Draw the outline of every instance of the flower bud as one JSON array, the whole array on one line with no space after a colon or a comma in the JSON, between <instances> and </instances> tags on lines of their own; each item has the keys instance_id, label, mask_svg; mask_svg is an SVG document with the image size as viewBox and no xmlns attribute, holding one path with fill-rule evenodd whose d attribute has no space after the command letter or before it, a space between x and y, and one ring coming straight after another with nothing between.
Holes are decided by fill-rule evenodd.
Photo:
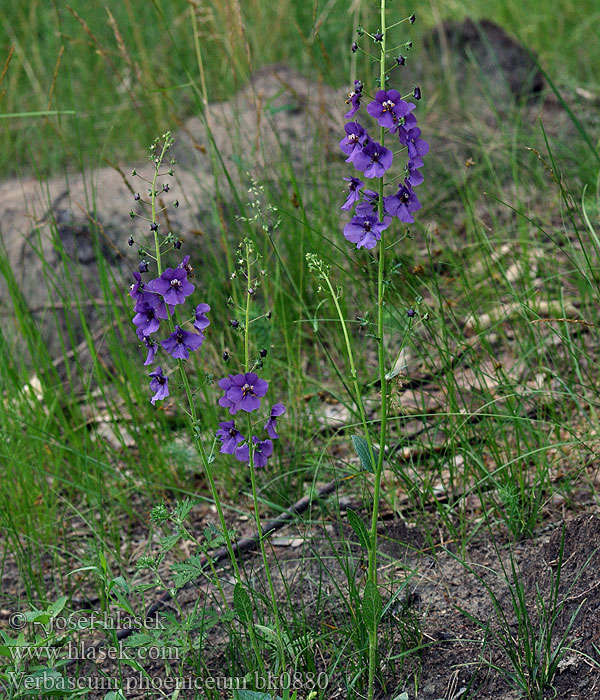
<instances>
[{"instance_id":1,"label":"flower bud","mask_svg":"<svg viewBox=\"0 0 600 700\"><path fill-rule=\"evenodd\" d=\"M134 245L134 240L133 236L130 236L128 240L128 244L130 247Z\"/></svg>"}]
</instances>

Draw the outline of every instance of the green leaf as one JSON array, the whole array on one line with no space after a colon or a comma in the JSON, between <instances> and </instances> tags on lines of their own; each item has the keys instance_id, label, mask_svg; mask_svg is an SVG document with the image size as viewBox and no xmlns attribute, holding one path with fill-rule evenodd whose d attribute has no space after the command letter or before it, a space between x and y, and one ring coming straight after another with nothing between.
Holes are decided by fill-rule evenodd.
<instances>
[{"instance_id":1,"label":"green leaf","mask_svg":"<svg viewBox=\"0 0 600 700\"><path fill-rule=\"evenodd\" d=\"M351 438L355 449L360 459L363 469L368 472L374 474L376 465L372 461L367 440L363 436L352 435ZM373 448L373 454L375 461L377 458L377 451Z\"/></svg>"},{"instance_id":2,"label":"green leaf","mask_svg":"<svg viewBox=\"0 0 600 700\"><path fill-rule=\"evenodd\" d=\"M175 509L174 514L177 522L182 523L187 517L192 509L192 508L199 502L185 497L185 499L177 503Z\"/></svg>"},{"instance_id":3,"label":"green leaf","mask_svg":"<svg viewBox=\"0 0 600 700\"><path fill-rule=\"evenodd\" d=\"M198 555L193 555L184 562L178 563L174 563L171 568L175 575L173 581L175 588L179 589L186 585L189 582L194 580L202 575L204 571L204 564L201 557Z\"/></svg>"},{"instance_id":4,"label":"green leaf","mask_svg":"<svg viewBox=\"0 0 600 700\"><path fill-rule=\"evenodd\" d=\"M365 525L360 517L356 512L349 508L347 508L346 513L350 524L357 536L362 547L369 550L371 545L371 537Z\"/></svg>"},{"instance_id":5,"label":"green leaf","mask_svg":"<svg viewBox=\"0 0 600 700\"><path fill-rule=\"evenodd\" d=\"M163 553L167 552L175 546L181 537L179 533L174 534L163 537L159 542L160 550Z\"/></svg>"},{"instance_id":6,"label":"green leaf","mask_svg":"<svg viewBox=\"0 0 600 700\"><path fill-rule=\"evenodd\" d=\"M268 693L261 692L248 690L234 690L233 699L236 700L282 700L279 696L274 697L274 696Z\"/></svg>"},{"instance_id":7,"label":"green leaf","mask_svg":"<svg viewBox=\"0 0 600 700\"><path fill-rule=\"evenodd\" d=\"M48 607L48 612L54 617L62 611L68 599L68 596L62 596Z\"/></svg>"},{"instance_id":8,"label":"green leaf","mask_svg":"<svg viewBox=\"0 0 600 700\"><path fill-rule=\"evenodd\" d=\"M363 621L365 625L370 633L376 633L381 617L382 603L380 594L376 585L371 581L367 581L363 595L362 610Z\"/></svg>"},{"instance_id":9,"label":"green leaf","mask_svg":"<svg viewBox=\"0 0 600 700\"><path fill-rule=\"evenodd\" d=\"M235 584L233 600L234 606L236 613L242 622L252 623L253 618L253 606L249 595L243 586L239 583Z\"/></svg>"}]
</instances>

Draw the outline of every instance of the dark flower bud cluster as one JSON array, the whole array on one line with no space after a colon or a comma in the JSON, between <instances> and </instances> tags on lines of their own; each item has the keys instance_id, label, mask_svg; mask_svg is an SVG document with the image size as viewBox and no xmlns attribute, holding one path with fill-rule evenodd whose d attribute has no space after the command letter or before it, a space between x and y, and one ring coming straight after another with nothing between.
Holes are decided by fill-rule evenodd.
<instances>
[{"instance_id":1,"label":"dark flower bud cluster","mask_svg":"<svg viewBox=\"0 0 600 700\"><path fill-rule=\"evenodd\" d=\"M373 249L381 238L381 234L390 224L394 216L404 223L414 223L413 214L422 207L413 189L424 181L419 169L424 165L422 158L430 150L427 142L423 140L414 114L415 104L405 101L396 89L376 91L375 97L367 106L367 113L377 121L378 125L397 137L400 144L406 149L408 157L403 180L394 194L383 197L383 218L379 217L379 193L369 189L363 189L366 183L357 177L343 178L348 183L347 198L341 208L348 211L356 206L354 216L344 229L344 236L358 248ZM347 159L365 179L382 178L392 165L393 152L370 137L365 128L357 121L349 121L345 126L346 136L340 141L340 147ZM358 79L354 84L354 91L349 94L346 103L352 107L345 115L346 120L351 120L360 108L363 85ZM413 95L417 101L421 98L420 87L415 87ZM405 60L403 56L396 58L397 65L404 65Z\"/></svg>"}]
</instances>

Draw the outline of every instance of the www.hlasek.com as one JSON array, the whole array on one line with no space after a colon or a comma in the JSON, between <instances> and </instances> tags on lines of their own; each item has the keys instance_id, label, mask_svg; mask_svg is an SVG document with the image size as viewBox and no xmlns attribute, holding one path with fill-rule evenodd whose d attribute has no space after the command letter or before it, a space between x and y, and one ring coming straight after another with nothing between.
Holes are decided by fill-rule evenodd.
<instances>
[{"instance_id":1,"label":"www.hlasek.com","mask_svg":"<svg viewBox=\"0 0 600 700\"><path fill-rule=\"evenodd\" d=\"M317 689L324 690L328 683L327 673L283 673L277 676L270 673L265 677L256 673L243 677L211 677L201 678L151 677L140 672L119 682L117 679L103 676L91 677L67 678L55 673L45 672L39 673L34 676L23 673L10 672L6 675L13 688L20 691L69 692L80 690L102 690L106 691L122 689L126 692L136 691L215 690L237 690L254 689L267 691L296 690L312 691Z\"/></svg>"},{"instance_id":2,"label":"www.hlasek.com","mask_svg":"<svg viewBox=\"0 0 600 700\"><path fill-rule=\"evenodd\" d=\"M134 659L139 660L164 660L175 661L179 659L179 649L175 647L159 646L139 646L135 647L127 646L120 642L115 646L104 646L98 647L70 642L60 648L47 646L39 647L29 645L5 647L12 661L23 661L30 660L50 662L54 663L59 660L90 660L101 664L105 659L118 660Z\"/></svg>"}]
</instances>

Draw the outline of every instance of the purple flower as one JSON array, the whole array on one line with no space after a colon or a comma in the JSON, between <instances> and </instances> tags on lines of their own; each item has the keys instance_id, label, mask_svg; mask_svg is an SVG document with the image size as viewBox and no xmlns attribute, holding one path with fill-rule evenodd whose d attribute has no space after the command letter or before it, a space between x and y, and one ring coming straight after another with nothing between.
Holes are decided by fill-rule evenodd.
<instances>
[{"instance_id":1,"label":"purple flower","mask_svg":"<svg viewBox=\"0 0 600 700\"><path fill-rule=\"evenodd\" d=\"M344 115L345 119L351 119L355 115L358 110L360 106L360 101L362 97L362 91L363 87L361 82L355 79L354 84L354 91L348 94L348 99L346 100L346 104L351 104L351 110Z\"/></svg>"},{"instance_id":2,"label":"purple flower","mask_svg":"<svg viewBox=\"0 0 600 700\"><path fill-rule=\"evenodd\" d=\"M373 249L381 237L381 232L387 228L391 221L391 217L385 217L383 222L379 222L376 216L369 215L365 216L354 216L352 220L344 227L343 233L347 240L356 244L357 249L363 247L369 249Z\"/></svg>"},{"instance_id":3,"label":"purple flower","mask_svg":"<svg viewBox=\"0 0 600 700\"><path fill-rule=\"evenodd\" d=\"M365 216L376 215L378 208L379 194L372 190L364 190L363 195L364 199L357 206L355 210L355 215L360 216Z\"/></svg>"},{"instance_id":4,"label":"purple flower","mask_svg":"<svg viewBox=\"0 0 600 700\"><path fill-rule=\"evenodd\" d=\"M176 325L173 333L166 339L160 342L163 348L176 359L189 359L189 351L194 351L201 347L204 339L202 335L186 331Z\"/></svg>"},{"instance_id":5,"label":"purple flower","mask_svg":"<svg viewBox=\"0 0 600 700\"><path fill-rule=\"evenodd\" d=\"M346 137L340 141L340 148L348 156L347 163L355 151L360 149L368 137L366 130L357 122L350 122L345 125Z\"/></svg>"},{"instance_id":6,"label":"purple flower","mask_svg":"<svg viewBox=\"0 0 600 700\"><path fill-rule=\"evenodd\" d=\"M284 414L285 412L285 407L280 403L276 403L271 410L270 417L264 427L268 434L271 439L276 439L279 437L276 431L276 418Z\"/></svg>"},{"instance_id":7,"label":"purple flower","mask_svg":"<svg viewBox=\"0 0 600 700\"><path fill-rule=\"evenodd\" d=\"M155 392L154 396L150 399L153 406L157 400L161 400L169 396L168 383L168 378L163 373L162 369L159 365L156 370L148 375L152 378L150 384L150 389Z\"/></svg>"},{"instance_id":8,"label":"purple flower","mask_svg":"<svg viewBox=\"0 0 600 700\"><path fill-rule=\"evenodd\" d=\"M221 453L226 454L234 454L237 445L245 440L244 436L235 428L234 420L219 423L219 429L216 434L222 443L220 450Z\"/></svg>"},{"instance_id":9,"label":"purple flower","mask_svg":"<svg viewBox=\"0 0 600 700\"><path fill-rule=\"evenodd\" d=\"M137 327L136 332L140 338L147 336L157 331L160 326L160 322L156 315L155 309L147 302L141 302L137 301L136 306L137 313L133 318L133 323Z\"/></svg>"},{"instance_id":10,"label":"purple flower","mask_svg":"<svg viewBox=\"0 0 600 700\"><path fill-rule=\"evenodd\" d=\"M407 141L408 151L410 158L422 157L428 153L429 149L429 145L427 142L420 138L421 132L420 128L415 127L407 131Z\"/></svg>"},{"instance_id":11,"label":"purple flower","mask_svg":"<svg viewBox=\"0 0 600 700\"><path fill-rule=\"evenodd\" d=\"M253 436L254 449L253 456L253 464L255 468L263 468L267 465L268 459L273 454L273 444L271 440L259 441L257 437ZM235 448L235 456L239 461L249 463L250 459L249 450L249 446L246 444Z\"/></svg>"},{"instance_id":12,"label":"purple flower","mask_svg":"<svg viewBox=\"0 0 600 700\"><path fill-rule=\"evenodd\" d=\"M390 129L390 133L396 133L397 130L400 143L406 145L409 139L408 132L417 126L417 121L416 116L411 112L416 106L412 103L407 103L409 107L409 111L404 115L394 127Z\"/></svg>"},{"instance_id":13,"label":"purple flower","mask_svg":"<svg viewBox=\"0 0 600 700\"><path fill-rule=\"evenodd\" d=\"M420 173L418 169L424 166L423 160L419 156L409 159L407 166L408 175L405 180L411 187L419 186L424 180L424 176Z\"/></svg>"},{"instance_id":14,"label":"purple flower","mask_svg":"<svg viewBox=\"0 0 600 700\"><path fill-rule=\"evenodd\" d=\"M201 333L210 325L210 321L208 319L205 314L210 311L210 305L203 303L198 304L195 310L195 316L194 327Z\"/></svg>"},{"instance_id":15,"label":"purple flower","mask_svg":"<svg viewBox=\"0 0 600 700\"><path fill-rule=\"evenodd\" d=\"M414 221L412 214L422 207L416 195L408 183L403 184L405 185L401 185L396 195L384 198L385 207L387 212L393 216L397 216L403 223L413 223Z\"/></svg>"},{"instance_id":16,"label":"purple flower","mask_svg":"<svg viewBox=\"0 0 600 700\"><path fill-rule=\"evenodd\" d=\"M144 366L152 364L154 360L157 350L157 344L147 336L143 336L143 340L148 350L147 356L145 361Z\"/></svg>"},{"instance_id":17,"label":"purple flower","mask_svg":"<svg viewBox=\"0 0 600 700\"><path fill-rule=\"evenodd\" d=\"M134 311L139 312L142 307L143 309L143 304L147 304L153 308L154 310L155 317L159 319L168 319L167 307L163 298L158 294L150 291L144 293L143 297L139 298L134 307ZM169 303L169 312L172 316L175 307ZM149 289L151 282L147 286Z\"/></svg>"},{"instance_id":18,"label":"purple flower","mask_svg":"<svg viewBox=\"0 0 600 700\"><path fill-rule=\"evenodd\" d=\"M133 275L136 281L130 286L129 294L136 302L136 306L144 302L150 304L151 306L155 306L154 302L156 295L146 291L146 286L142 281L141 274L137 271L133 271ZM137 311L139 309L133 309Z\"/></svg>"},{"instance_id":19,"label":"purple flower","mask_svg":"<svg viewBox=\"0 0 600 700\"><path fill-rule=\"evenodd\" d=\"M341 209L346 210L351 209L355 202L360 199L360 194L359 190L364 186L364 183L357 178L352 177L350 178L343 178L344 180L349 182L348 191L346 202L342 205Z\"/></svg>"},{"instance_id":20,"label":"purple flower","mask_svg":"<svg viewBox=\"0 0 600 700\"><path fill-rule=\"evenodd\" d=\"M388 128L393 128L406 113L410 111L410 104L402 100L400 93L393 89L388 91L382 90L377 92L375 98L367 107L367 111L371 116L377 120L379 125Z\"/></svg>"},{"instance_id":21,"label":"purple flower","mask_svg":"<svg viewBox=\"0 0 600 700\"><path fill-rule=\"evenodd\" d=\"M355 152L351 158L351 161L357 170L364 172L364 177L369 178L382 177L392 164L393 157L392 152L377 142L370 141L360 150Z\"/></svg>"},{"instance_id":22,"label":"purple flower","mask_svg":"<svg viewBox=\"0 0 600 700\"><path fill-rule=\"evenodd\" d=\"M260 407L260 398L267 394L268 384L265 380L261 379L253 372L248 373L235 375L229 375L220 380L218 384L223 389L225 393L219 400L219 405L229 409L230 414L234 415L240 410L248 412L252 412Z\"/></svg>"},{"instance_id":23,"label":"purple flower","mask_svg":"<svg viewBox=\"0 0 600 700\"><path fill-rule=\"evenodd\" d=\"M168 268L163 271L160 277L153 280L149 284L149 288L153 291L161 295L166 303L173 305L184 303L186 298L194 291L194 285L187 281L187 271L181 268Z\"/></svg>"}]
</instances>

